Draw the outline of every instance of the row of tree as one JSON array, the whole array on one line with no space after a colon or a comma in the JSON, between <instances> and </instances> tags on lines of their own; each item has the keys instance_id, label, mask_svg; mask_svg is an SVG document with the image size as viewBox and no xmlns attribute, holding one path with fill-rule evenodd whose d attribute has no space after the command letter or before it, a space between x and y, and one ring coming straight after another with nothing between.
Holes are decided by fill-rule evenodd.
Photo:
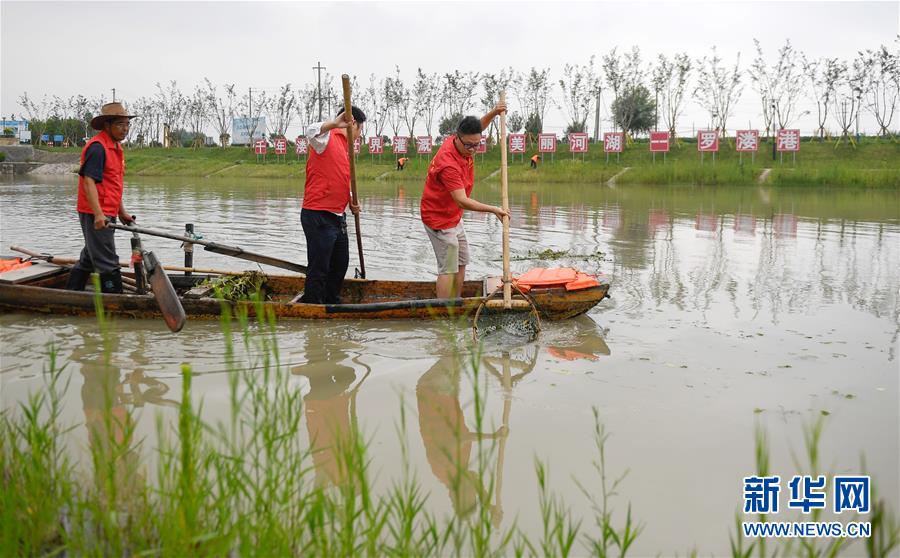
<instances>
[{"instance_id":1,"label":"row of tree","mask_svg":"<svg viewBox=\"0 0 900 558\"><path fill-rule=\"evenodd\" d=\"M543 130L548 108L561 109L567 118L566 132L599 131L600 109L606 103L616 128L635 136L655 128L666 129L674 136L689 97L708 114L713 127L723 133L747 84L756 92L767 135L775 129L788 127L813 110L801 110L805 98L815 110L817 136L824 137L830 120L845 139L863 110L872 115L882 135L889 135L900 100L900 37L891 45L860 51L851 61L834 58L809 59L786 41L769 63L759 41L755 40L755 57L748 68L742 68L739 53L733 63L724 61L713 46L709 55L694 59L685 53L661 54L653 61L645 61L639 46L622 52L616 48L583 64L564 64L560 78L554 79L549 68L533 68L523 72L510 67L495 73L460 72L426 73L419 67L413 80L404 80L398 65L393 74L380 78L372 74L362 83L355 75L351 81L356 101L368 115L368 135L414 135L417 126L429 135L448 135L463 114L493 108L501 90L507 90L510 109L508 124L513 134L524 130L532 137ZM233 84L216 85L206 78L190 92L183 92L175 81L157 84L155 93L132 100L128 108L143 117L135 121L128 140L138 144L176 144L186 135L198 146L210 129L223 147L229 143L235 116L252 122L264 115L268 130L247 130L252 135L286 136L291 125L304 126L337 113L342 103L334 77L325 73L320 88L313 82L296 89L289 83L277 89L249 88L245 94ZM108 98L43 96L39 101L25 92L19 100L38 139L54 121L69 141L90 135L89 120Z\"/></svg>"}]
</instances>

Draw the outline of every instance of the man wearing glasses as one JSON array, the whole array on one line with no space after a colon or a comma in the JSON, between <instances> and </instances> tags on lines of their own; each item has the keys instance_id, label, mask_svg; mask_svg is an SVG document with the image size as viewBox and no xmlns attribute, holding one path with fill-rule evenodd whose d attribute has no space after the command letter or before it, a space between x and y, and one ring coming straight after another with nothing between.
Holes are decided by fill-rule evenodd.
<instances>
[{"instance_id":1,"label":"man wearing glasses","mask_svg":"<svg viewBox=\"0 0 900 558\"><path fill-rule=\"evenodd\" d=\"M82 291L95 268L100 278L101 292L106 293L123 293L118 256L115 249L114 234L115 230L107 226L109 222L115 222L118 216L126 226L135 220L127 211L122 200L125 165L121 143L128 135L130 121L135 115L129 115L121 101L102 105L100 114L91 120L91 128L101 131L87 142L82 152L79 174L77 209L85 243L78 262L71 270L66 289Z\"/></svg>"},{"instance_id":2,"label":"man wearing glasses","mask_svg":"<svg viewBox=\"0 0 900 558\"><path fill-rule=\"evenodd\" d=\"M341 304L340 294L343 281L349 265L349 245L345 209L349 206L354 215L359 213L359 207L351 203L348 145L361 135L361 128L366 119L364 112L357 107L351 106L352 122L346 122L343 111L332 120L311 125L305 130L311 148L306 167L306 179L301 214L301 223L307 243L308 269L304 292L300 302L312 304Z\"/></svg>"},{"instance_id":3,"label":"man wearing glasses","mask_svg":"<svg viewBox=\"0 0 900 558\"><path fill-rule=\"evenodd\" d=\"M460 297L469 256L466 235L462 221L463 209L492 213L501 219L508 214L501 208L485 204L470 198L474 182L474 154L480 143L482 133L496 116L506 111L506 104L500 103L480 119L468 115L460 121L455 135L445 140L430 164L420 205L420 214L435 253L438 266L438 275L436 289L438 298Z\"/></svg>"}]
</instances>

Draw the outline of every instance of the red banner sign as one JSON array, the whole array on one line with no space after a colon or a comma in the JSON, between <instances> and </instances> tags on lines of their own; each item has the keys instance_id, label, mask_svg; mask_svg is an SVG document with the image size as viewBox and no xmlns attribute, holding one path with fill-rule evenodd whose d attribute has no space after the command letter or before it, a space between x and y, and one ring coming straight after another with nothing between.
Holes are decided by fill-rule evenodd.
<instances>
[{"instance_id":1,"label":"red banner sign","mask_svg":"<svg viewBox=\"0 0 900 558\"><path fill-rule=\"evenodd\" d=\"M487 137L483 135L482 135L478 146L476 150L476 153L482 153L480 154L486 153L487 149Z\"/></svg>"},{"instance_id":2,"label":"red banner sign","mask_svg":"<svg viewBox=\"0 0 900 558\"><path fill-rule=\"evenodd\" d=\"M800 148L800 129L780 129L777 133L777 151L782 152L798 152Z\"/></svg>"},{"instance_id":3,"label":"red banner sign","mask_svg":"<svg viewBox=\"0 0 900 558\"><path fill-rule=\"evenodd\" d=\"M604 133L603 137L604 145L604 151L608 153L612 152L615 153L622 153L624 146L624 132L612 132L610 133Z\"/></svg>"},{"instance_id":4,"label":"red banner sign","mask_svg":"<svg viewBox=\"0 0 900 558\"><path fill-rule=\"evenodd\" d=\"M277 138L274 143L275 151L276 155L285 155L287 151L287 143L286 139L282 138Z\"/></svg>"},{"instance_id":5,"label":"red banner sign","mask_svg":"<svg viewBox=\"0 0 900 558\"><path fill-rule=\"evenodd\" d=\"M668 130L663 132L650 132L650 152L660 152L667 153L669 150L669 141L670 139Z\"/></svg>"},{"instance_id":6,"label":"red banner sign","mask_svg":"<svg viewBox=\"0 0 900 558\"><path fill-rule=\"evenodd\" d=\"M308 150L308 139L304 136L298 136L295 141L295 150L297 155L307 154Z\"/></svg>"},{"instance_id":7,"label":"red banner sign","mask_svg":"<svg viewBox=\"0 0 900 558\"><path fill-rule=\"evenodd\" d=\"M408 151L408 138L404 136L394 136L392 140L393 153L398 154L406 154Z\"/></svg>"},{"instance_id":8,"label":"red banner sign","mask_svg":"<svg viewBox=\"0 0 900 558\"><path fill-rule=\"evenodd\" d=\"M417 154L430 154L432 151L432 140L431 136L416 136L416 146Z\"/></svg>"},{"instance_id":9,"label":"red banner sign","mask_svg":"<svg viewBox=\"0 0 900 558\"><path fill-rule=\"evenodd\" d=\"M524 153L526 149L526 138L525 134L509 134L509 149L510 153Z\"/></svg>"},{"instance_id":10,"label":"red banner sign","mask_svg":"<svg viewBox=\"0 0 900 558\"><path fill-rule=\"evenodd\" d=\"M570 152L575 153L584 153L588 152L589 137L587 133L569 133L568 137Z\"/></svg>"},{"instance_id":11,"label":"red banner sign","mask_svg":"<svg viewBox=\"0 0 900 558\"><path fill-rule=\"evenodd\" d=\"M759 130L738 130L736 133L736 152L757 152L759 147Z\"/></svg>"},{"instance_id":12,"label":"red banner sign","mask_svg":"<svg viewBox=\"0 0 900 558\"><path fill-rule=\"evenodd\" d=\"M697 148L699 152L718 152L719 144L718 130L703 130L698 132L697 141Z\"/></svg>"},{"instance_id":13,"label":"red banner sign","mask_svg":"<svg viewBox=\"0 0 900 558\"><path fill-rule=\"evenodd\" d=\"M254 142L254 148L255 154L260 155L265 155L267 152L267 144L265 140L259 139Z\"/></svg>"},{"instance_id":14,"label":"red banner sign","mask_svg":"<svg viewBox=\"0 0 900 558\"><path fill-rule=\"evenodd\" d=\"M368 139L368 148L370 154L383 154L383 138L379 136L373 136Z\"/></svg>"},{"instance_id":15,"label":"red banner sign","mask_svg":"<svg viewBox=\"0 0 900 558\"><path fill-rule=\"evenodd\" d=\"M538 149L540 153L555 153L557 146L557 138L555 134L547 133L540 133L538 140Z\"/></svg>"}]
</instances>

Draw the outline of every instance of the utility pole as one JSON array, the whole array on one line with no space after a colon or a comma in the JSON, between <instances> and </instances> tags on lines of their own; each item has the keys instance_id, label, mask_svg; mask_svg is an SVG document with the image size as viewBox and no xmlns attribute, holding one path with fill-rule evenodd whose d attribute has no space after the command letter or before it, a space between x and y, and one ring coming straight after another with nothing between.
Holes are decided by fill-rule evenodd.
<instances>
[{"instance_id":1,"label":"utility pole","mask_svg":"<svg viewBox=\"0 0 900 558\"><path fill-rule=\"evenodd\" d=\"M320 62L317 61L317 66L312 68L317 71L318 77L317 95L318 99L318 120L321 121L323 120L322 102L321 87L321 71L327 69L321 66Z\"/></svg>"},{"instance_id":2,"label":"utility pole","mask_svg":"<svg viewBox=\"0 0 900 558\"><path fill-rule=\"evenodd\" d=\"M600 122L600 105L601 101L600 98L601 92L601 88L598 83L597 90L597 96L595 116L595 124L594 141L595 143L599 142Z\"/></svg>"},{"instance_id":3,"label":"utility pole","mask_svg":"<svg viewBox=\"0 0 900 558\"><path fill-rule=\"evenodd\" d=\"M772 116L772 128L773 132L772 149L772 161L776 160L777 144L776 119L776 104L774 100L771 102Z\"/></svg>"},{"instance_id":4,"label":"utility pole","mask_svg":"<svg viewBox=\"0 0 900 558\"><path fill-rule=\"evenodd\" d=\"M654 131L658 131L658 91L659 89L657 85L654 86L655 94L655 118Z\"/></svg>"},{"instance_id":5,"label":"utility pole","mask_svg":"<svg viewBox=\"0 0 900 558\"><path fill-rule=\"evenodd\" d=\"M114 88L112 88L112 102L115 102L116 100L116 89Z\"/></svg>"}]
</instances>

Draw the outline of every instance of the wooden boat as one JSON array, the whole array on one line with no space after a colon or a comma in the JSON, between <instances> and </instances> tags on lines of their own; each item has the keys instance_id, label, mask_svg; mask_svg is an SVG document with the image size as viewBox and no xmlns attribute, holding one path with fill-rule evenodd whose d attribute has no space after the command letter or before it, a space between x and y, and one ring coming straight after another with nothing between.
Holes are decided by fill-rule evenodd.
<instances>
[{"instance_id":1,"label":"wooden boat","mask_svg":"<svg viewBox=\"0 0 900 558\"><path fill-rule=\"evenodd\" d=\"M434 281L404 281L353 279L345 280L342 293L343 304L322 305L293 302L298 293L304 290L305 276L268 275L266 284L268 299L263 306L280 319L428 319L472 315L496 284L496 278L465 281L462 299L436 299ZM94 294L90 291L65 291L69 268L40 261L31 267L22 280L0 282L0 310L7 312L26 312L75 315L94 315ZM608 296L609 283L601 278L597 286L568 292L565 287L532 288L528 293L544 320L561 320L584 314ZM200 286L211 275L199 274L186 275L173 273L169 275L189 319L218 319L223 302L231 305L233 310L243 306L251 316L256 314L253 302L228 302L215 298L211 289ZM104 310L115 315L138 318L160 317L159 307L151 294L101 294ZM133 274L123 270L122 277L133 278Z\"/></svg>"}]
</instances>

